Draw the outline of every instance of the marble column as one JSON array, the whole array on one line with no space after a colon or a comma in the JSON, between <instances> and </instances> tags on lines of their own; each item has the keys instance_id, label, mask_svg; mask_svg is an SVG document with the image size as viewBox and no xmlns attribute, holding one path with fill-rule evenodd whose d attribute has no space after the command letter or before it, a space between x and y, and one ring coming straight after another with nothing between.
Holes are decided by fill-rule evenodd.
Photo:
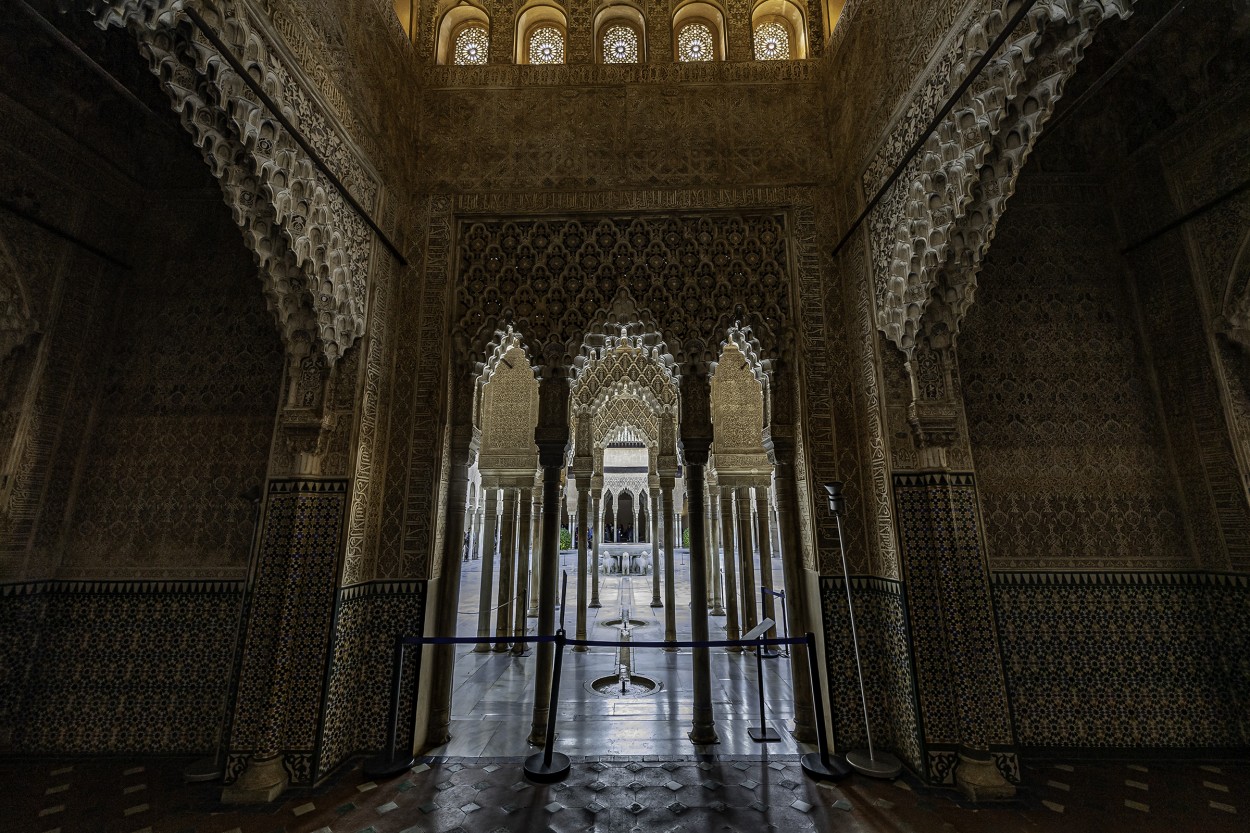
<instances>
[{"instance_id":1,"label":"marble column","mask_svg":"<svg viewBox=\"0 0 1250 833\"><path fill-rule=\"evenodd\" d=\"M738 551L740 565L742 608L742 627L744 632L751 631L758 623L758 618L756 598L758 591L755 579L754 556L752 549L751 510L750 487L738 486L735 491L737 509Z\"/></svg>"},{"instance_id":2,"label":"marble column","mask_svg":"<svg viewBox=\"0 0 1250 833\"><path fill-rule=\"evenodd\" d=\"M681 443L684 454L687 491L690 508L690 537L691 632L693 641L701 642L709 639L709 621L706 607L707 589L705 570L707 551L706 531L703 521L704 469L709 459L713 430L710 414L710 387L705 368L691 366L683 375L681 383ZM696 746L719 743L714 721L712 698L709 648L693 648L692 652L694 709L690 739ZM672 500L670 488L668 500Z\"/></svg>"},{"instance_id":3,"label":"marble column","mask_svg":"<svg viewBox=\"0 0 1250 833\"><path fill-rule=\"evenodd\" d=\"M800 547L799 522L794 464L794 439L780 434L779 427L774 425L767 446L775 468L776 497L781 545L781 556L787 601L788 628L792 636L801 635L812 629L805 584L806 569ZM813 695L807 653L802 650L792 650L790 660L792 690L794 695L795 721L793 736L801 742L812 743L816 740L812 699Z\"/></svg>"},{"instance_id":4,"label":"marble column","mask_svg":"<svg viewBox=\"0 0 1250 833\"><path fill-rule=\"evenodd\" d=\"M591 599L588 607L596 609L601 608L601 604L599 596L600 578L600 541L602 537L602 521L601 512L602 490L598 488L592 488L591 501L591 514L593 529L591 548L592 552L591 589Z\"/></svg>"},{"instance_id":5,"label":"marble column","mask_svg":"<svg viewBox=\"0 0 1250 833\"><path fill-rule=\"evenodd\" d=\"M561 495L560 482L569 436L569 382L559 371L540 380L539 422L535 435L543 477L543 506L538 635L554 636L559 566L559 543ZM544 745L548 720L555 646L549 642L538 645L533 716L528 741L536 746Z\"/></svg>"},{"instance_id":6,"label":"marble column","mask_svg":"<svg viewBox=\"0 0 1250 833\"><path fill-rule=\"evenodd\" d=\"M721 551L721 542L720 525L718 521L718 507L713 488L707 488L706 504L708 515L708 523L711 561L712 565L712 602L711 615L724 616L725 612L723 597L723 557Z\"/></svg>"},{"instance_id":7,"label":"marble column","mask_svg":"<svg viewBox=\"0 0 1250 833\"><path fill-rule=\"evenodd\" d=\"M575 637L582 640L587 639L588 577L588 563L587 540L585 532L589 515L589 491L585 477L578 476L576 480L577 512L576 546L577 556L576 630ZM584 646L575 646L572 650L576 652L585 652L589 650Z\"/></svg>"},{"instance_id":8,"label":"marble column","mask_svg":"<svg viewBox=\"0 0 1250 833\"><path fill-rule=\"evenodd\" d=\"M467 494L472 425L471 421L473 385L460 380L453 387L455 397L453 411L447 510L448 525L446 543L450 544L456 534L455 521L463 516L459 509ZM451 739L450 731L456 645L437 645L427 648L431 678L430 700L431 706L425 741L425 746L441 746ZM434 636L453 636L457 634L462 570L444 570L438 582L437 608L433 622ZM475 539L480 539L482 517L481 492L479 487L474 515Z\"/></svg>"},{"instance_id":9,"label":"marble column","mask_svg":"<svg viewBox=\"0 0 1250 833\"><path fill-rule=\"evenodd\" d=\"M651 607L662 607L660 580L659 576L662 562L661 556L662 552L660 540L661 536L661 512L658 488L654 487L649 490L649 510L651 525L653 592Z\"/></svg>"},{"instance_id":10,"label":"marble column","mask_svg":"<svg viewBox=\"0 0 1250 833\"><path fill-rule=\"evenodd\" d=\"M472 551L472 560L480 560L481 556L484 518L485 514L480 502L482 498L478 497L479 504L475 507L473 524L472 529L473 540Z\"/></svg>"},{"instance_id":11,"label":"marble column","mask_svg":"<svg viewBox=\"0 0 1250 833\"><path fill-rule=\"evenodd\" d=\"M760 575L760 584L771 590L775 590L773 578L773 567L771 551L771 536L769 520L770 513L767 487L760 485L755 488L755 495L757 527L757 539L759 547ZM764 594L762 600L762 616L776 622L775 601L772 595ZM768 638L776 638L777 630L775 626L767 632Z\"/></svg>"},{"instance_id":12,"label":"marble column","mask_svg":"<svg viewBox=\"0 0 1250 833\"><path fill-rule=\"evenodd\" d=\"M496 549L496 530L498 518L498 489L493 486L487 488L484 503L485 522L484 527L484 549L481 564L481 578L479 596L478 633L479 642L473 650L479 653L489 652L490 648L489 642L491 611L491 597Z\"/></svg>"},{"instance_id":13,"label":"marble column","mask_svg":"<svg viewBox=\"0 0 1250 833\"><path fill-rule=\"evenodd\" d=\"M542 486L541 481L536 486L534 497L531 507L532 529L531 552L531 573L529 597L529 617L538 617L539 590L541 579L542 520L543 516L542 495Z\"/></svg>"},{"instance_id":14,"label":"marble column","mask_svg":"<svg viewBox=\"0 0 1250 833\"><path fill-rule=\"evenodd\" d=\"M517 489L511 486L503 488L503 502L500 538L500 563L497 606L495 652L504 652L510 649L509 637L514 616L513 605L513 590L518 548L516 543Z\"/></svg>"},{"instance_id":15,"label":"marble column","mask_svg":"<svg viewBox=\"0 0 1250 833\"><path fill-rule=\"evenodd\" d=\"M639 543L639 523L641 500L641 492L635 498L633 504L633 527L631 531L631 543Z\"/></svg>"},{"instance_id":16,"label":"marble column","mask_svg":"<svg viewBox=\"0 0 1250 833\"><path fill-rule=\"evenodd\" d=\"M723 548L726 616L726 638L730 640L738 639L741 634L739 615L740 605L737 590L733 521L733 489L722 485L712 493L719 492L720 540ZM726 649L731 652L740 652L742 648L735 646Z\"/></svg>"},{"instance_id":17,"label":"marble column","mask_svg":"<svg viewBox=\"0 0 1250 833\"><path fill-rule=\"evenodd\" d=\"M524 637L528 632L527 611L527 602L529 591L531 551L530 546L531 542L532 489L527 487L520 489L518 505L519 519L516 585L513 634L518 637ZM527 643L514 642L511 653L516 656L526 655Z\"/></svg>"},{"instance_id":18,"label":"marble column","mask_svg":"<svg viewBox=\"0 0 1250 833\"><path fill-rule=\"evenodd\" d=\"M664 542L663 546L664 558L665 631L664 636L665 641L675 641L677 637L676 630L675 555L675 548L673 544L673 532L672 513L668 510L673 501L673 477L661 477L656 513L665 519L662 534ZM654 569L658 573L659 567L658 561Z\"/></svg>"}]
</instances>

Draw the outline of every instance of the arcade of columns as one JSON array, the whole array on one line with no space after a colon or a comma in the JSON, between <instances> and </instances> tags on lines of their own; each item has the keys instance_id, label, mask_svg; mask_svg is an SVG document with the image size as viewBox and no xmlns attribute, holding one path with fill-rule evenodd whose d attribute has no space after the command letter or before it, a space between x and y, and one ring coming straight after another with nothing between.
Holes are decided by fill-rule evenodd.
<instances>
[{"instance_id":1,"label":"arcade of columns","mask_svg":"<svg viewBox=\"0 0 1250 833\"><path fill-rule=\"evenodd\" d=\"M633 494L634 541L645 537L651 545L652 607L664 609L664 640L677 640L674 553L681 535L683 481L677 444L679 383L653 347L622 333L591 353L572 381L570 401L572 446L564 492L573 497L569 516L576 557L575 638L587 639L587 609L600 607L601 544L605 542L605 497ZM464 560L482 560L476 650L525 654L525 645L510 638L528 633L528 619L541 616L543 503L537 499L542 478L536 475L532 438L538 422L538 386L519 335L509 332L479 376L473 444L478 458L470 473L470 498L465 517ZM781 549L770 461L762 443L767 385L765 373L753 366L736 343L745 333L734 329L710 380L711 418L717 432L706 469L701 503L709 555L700 573L703 603L692 614L695 629L708 632L707 614L725 617L726 639L736 639L766 618L776 620L773 595L758 592L761 586L773 591L773 551ZM614 474L604 463L605 454L617 440L640 441L645 449L647 473ZM707 726L691 735L698 742L712 742L710 689L696 690L696 711L707 716ZM536 715L530 741L541 743L546 714ZM638 534L644 514L652 528ZM499 564L497 593L494 584L496 558ZM557 509L562 515L568 502L566 496ZM811 728L800 723L796 735Z\"/></svg>"}]
</instances>

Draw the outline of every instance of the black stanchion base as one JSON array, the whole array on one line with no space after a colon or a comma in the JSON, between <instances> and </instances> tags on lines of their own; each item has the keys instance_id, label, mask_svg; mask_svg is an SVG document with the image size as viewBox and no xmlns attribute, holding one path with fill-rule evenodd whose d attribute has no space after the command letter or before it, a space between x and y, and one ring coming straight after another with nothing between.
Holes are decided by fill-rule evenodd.
<instances>
[{"instance_id":1,"label":"black stanchion base","mask_svg":"<svg viewBox=\"0 0 1250 833\"><path fill-rule=\"evenodd\" d=\"M545 764L545 753L539 752L526 758L523 768L524 774L527 779L536 783L554 783L562 781L569 775L571 766L569 757L562 753L552 752L550 765Z\"/></svg>"},{"instance_id":2,"label":"black stanchion base","mask_svg":"<svg viewBox=\"0 0 1250 833\"><path fill-rule=\"evenodd\" d=\"M806 774L816 780L831 781L839 781L851 775L851 768L838 759L830 757L826 766L819 753L809 753L802 756L801 761L802 768Z\"/></svg>"},{"instance_id":3,"label":"black stanchion base","mask_svg":"<svg viewBox=\"0 0 1250 833\"><path fill-rule=\"evenodd\" d=\"M392 758L388 755L382 754L366 761L362 767L363 774L372 779L384 779L394 777L412 768L416 763L417 759L411 755Z\"/></svg>"},{"instance_id":4,"label":"black stanchion base","mask_svg":"<svg viewBox=\"0 0 1250 833\"><path fill-rule=\"evenodd\" d=\"M762 743L779 742L781 739L780 735L772 728L766 726L758 728L754 727L749 728L748 733L751 739L756 742Z\"/></svg>"}]
</instances>

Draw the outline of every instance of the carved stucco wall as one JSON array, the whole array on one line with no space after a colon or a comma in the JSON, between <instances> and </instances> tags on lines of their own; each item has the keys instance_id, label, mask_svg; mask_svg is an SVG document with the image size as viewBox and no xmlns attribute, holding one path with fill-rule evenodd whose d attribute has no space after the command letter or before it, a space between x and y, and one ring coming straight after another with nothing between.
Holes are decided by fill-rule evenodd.
<instances>
[{"instance_id":1,"label":"carved stucco wall","mask_svg":"<svg viewBox=\"0 0 1250 833\"><path fill-rule=\"evenodd\" d=\"M537 451L534 441L534 433L538 420L538 384L524 349L516 345L506 352L483 388L481 457L479 461L479 469L485 472L503 469L529 468L532 472L537 466Z\"/></svg>"},{"instance_id":2,"label":"carved stucco wall","mask_svg":"<svg viewBox=\"0 0 1250 833\"><path fill-rule=\"evenodd\" d=\"M714 429L713 449L717 471L722 474L737 471L768 471L770 466L764 452L762 441L764 425L764 392L760 381L756 379L752 367L741 351L731 342L725 347L711 380L712 398L712 418Z\"/></svg>"},{"instance_id":3,"label":"carved stucco wall","mask_svg":"<svg viewBox=\"0 0 1250 833\"><path fill-rule=\"evenodd\" d=\"M1145 356L1139 338L1133 299L1118 270L1111 214L1097 182L1051 182L1039 177L1025 180L984 267L978 301L964 324L958 348L969 434L978 477L991 567L998 569L1086 569L1190 566L1193 562Z\"/></svg>"}]
</instances>

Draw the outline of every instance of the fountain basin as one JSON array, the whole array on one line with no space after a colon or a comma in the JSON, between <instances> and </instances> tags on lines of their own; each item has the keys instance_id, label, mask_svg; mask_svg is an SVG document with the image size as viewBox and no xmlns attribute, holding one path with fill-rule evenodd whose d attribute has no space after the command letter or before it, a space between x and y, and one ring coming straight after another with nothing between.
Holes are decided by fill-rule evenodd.
<instances>
[{"instance_id":1,"label":"fountain basin","mask_svg":"<svg viewBox=\"0 0 1250 833\"><path fill-rule=\"evenodd\" d=\"M661 683L643 675L633 674L625 684L625 693L622 693L621 679L619 673L594 679L584 685L587 690L598 695L608 697L626 698L647 696L655 693L663 687Z\"/></svg>"}]
</instances>

